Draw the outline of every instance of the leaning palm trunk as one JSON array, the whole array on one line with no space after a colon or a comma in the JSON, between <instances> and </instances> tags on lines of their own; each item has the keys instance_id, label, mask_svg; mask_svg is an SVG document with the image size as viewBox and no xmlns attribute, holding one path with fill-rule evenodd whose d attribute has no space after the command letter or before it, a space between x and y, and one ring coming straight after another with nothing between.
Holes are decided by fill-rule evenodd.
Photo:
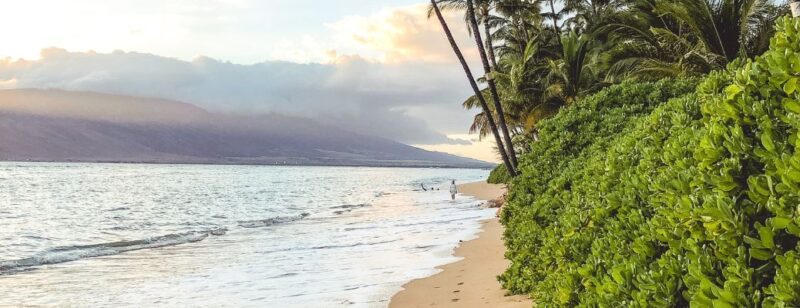
<instances>
[{"instance_id":1,"label":"leaning palm trunk","mask_svg":"<svg viewBox=\"0 0 800 308\"><path fill-rule=\"evenodd\" d=\"M480 31L475 14L474 5L472 0L467 0L467 12L469 20L479 51L480 56L485 72L487 75L487 80L492 97L494 101L495 109L498 119L499 125L503 133L504 140L507 147L508 155L515 170L517 166L517 160L509 131L505 119L505 115L499 95L494 80L491 75L492 71L487 56L486 52L483 46L483 41L481 37Z\"/></svg>"},{"instance_id":2,"label":"leaning palm trunk","mask_svg":"<svg viewBox=\"0 0 800 308\"><path fill-rule=\"evenodd\" d=\"M496 70L497 68L496 56L494 50L491 33L491 28L489 22L489 9L487 4L482 9L484 30L486 34L486 47L490 61L492 70Z\"/></svg>"},{"instance_id":3,"label":"leaning palm trunk","mask_svg":"<svg viewBox=\"0 0 800 308\"><path fill-rule=\"evenodd\" d=\"M450 30L435 0L431 0L432 7L444 31L453 50L460 62L463 68L471 86L482 107L483 111L488 115L491 115L491 111L477 85L468 65L456 43ZM487 117L488 122L496 141L498 150L508 171L511 176L517 176L516 170L510 161L492 115Z\"/></svg>"}]
</instances>

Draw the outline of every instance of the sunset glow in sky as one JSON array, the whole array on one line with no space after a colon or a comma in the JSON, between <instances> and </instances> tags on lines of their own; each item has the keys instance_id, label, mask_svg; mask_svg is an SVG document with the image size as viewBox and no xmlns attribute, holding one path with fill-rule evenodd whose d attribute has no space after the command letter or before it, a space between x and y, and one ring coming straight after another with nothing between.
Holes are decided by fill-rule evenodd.
<instances>
[{"instance_id":1,"label":"sunset glow in sky","mask_svg":"<svg viewBox=\"0 0 800 308\"><path fill-rule=\"evenodd\" d=\"M497 162L490 142L475 142L476 136L465 135L476 111L462 110L461 103L471 92L437 21L427 19L425 1L405 0L170 0L75 0L71 1L49 0L4 1L0 3L0 38L0 88L41 87L163 97L182 100L206 108L237 112L279 112L299 116L347 119L375 116L372 122L356 123L346 128L374 134L422 147ZM237 79L241 74L270 74L272 93L288 93L265 99L263 94L225 99L211 99L231 92L248 93L248 87L263 89L263 84ZM217 76L230 84L211 86L194 82L204 73L197 71L211 60L241 72L229 78ZM467 55L475 61L474 45L467 33L461 16L451 15L451 25ZM144 82L156 76L163 88L155 89ZM307 90L316 95L295 95L291 93ZM140 88L120 88L123 81ZM145 72L141 64L145 63L155 63ZM282 65L276 61L311 65ZM394 122L398 127L379 127Z\"/></svg>"}]
</instances>

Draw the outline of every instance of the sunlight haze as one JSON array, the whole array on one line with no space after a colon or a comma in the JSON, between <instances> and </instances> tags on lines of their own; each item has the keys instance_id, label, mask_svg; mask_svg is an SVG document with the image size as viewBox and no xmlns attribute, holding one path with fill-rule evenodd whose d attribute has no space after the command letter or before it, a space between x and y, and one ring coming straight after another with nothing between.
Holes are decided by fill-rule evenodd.
<instances>
[{"instance_id":1,"label":"sunlight haze","mask_svg":"<svg viewBox=\"0 0 800 308\"><path fill-rule=\"evenodd\" d=\"M236 113L279 113L310 118L353 131L444 150L457 144L458 154L490 161L498 161L478 144L472 153L469 139L450 139L447 135L464 134L472 119L471 112L461 109L460 102L470 92L437 22L426 18L426 6L416 1L260 1L238 0L199 1L79 1L18 1L5 3L0 15L0 36L15 44L0 44L0 88L54 88L173 99L195 104L207 109ZM198 76L199 61L228 64L231 68L206 77ZM225 76L232 69L247 71L254 79L245 81L243 75ZM461 41L470 42L464 26L453 26ZM213 78L230 85L200 83L198 78ZM144 62L164 64L142 70ZM159 81L156 87L145 85L154 78ZM276 60L304 65L285 66ZM276 82L253 82L276 78L283 79ZM299 89L320 95L297 94ZM315 76L310 79L294 79L303 75ZM187 65L196 67L188 70L176 70ZM263 63L275 68L261 69ZM239 94L228 95L234 87ZM372 122L365 120L364 115L371 115ZM195 88L190 92L180 90L188 87ZM372 76L363 73L368 66ZM475 52L467 54L475 61Z\"/></svg>"}]
</instances>

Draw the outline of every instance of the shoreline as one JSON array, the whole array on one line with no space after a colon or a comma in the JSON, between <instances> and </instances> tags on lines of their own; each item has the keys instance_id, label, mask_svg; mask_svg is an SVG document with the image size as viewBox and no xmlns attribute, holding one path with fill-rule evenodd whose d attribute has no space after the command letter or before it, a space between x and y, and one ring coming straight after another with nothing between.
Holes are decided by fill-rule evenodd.
<instances>
[{"instance_id":1,"label":"shoreline","mask_svg":"<svg viewBox=\"0 0 800 308\"><path fill-rule=\"evenodd\" d=\"M402 290L395 294L389 302L389 307L427 307L431 306L446 307L533 307L533 302L526 296L505 296L506 292L495 277L504 271L510 263L504 258L505 247L502 239L503 227L497 218L492 218L481 221L481 228L475 239L463 242L455 249L454 256L461 258L461 260L435 268L440 271L431 276L410 281L402 286ZM458 185L460 194L483 200L490 200L500 197L505 191L504 186L489 184L483 181Z\"/></svg>"},{"instance_id":2,"label":"shoreline","mask_svg":"<svg viewBox=\"0 0 800 308\"><path fill-rule=\"evenodd\" d=\"M482 166L452 165L444 164L440 165L430 164L385 164L379 163L373 164L343 163L339 164L333 163L274 163L262 162L264 163L239 161L227 162L201 161L177 161L117 160L20 160L0 158L0 163L32 163L55 164L101 164L124 165L140 165L197 166L265 166L292 167L342 167L365 168L396 168L419 169L467 169L492 170L493 166Z\"/></svg>"}]
</instances>

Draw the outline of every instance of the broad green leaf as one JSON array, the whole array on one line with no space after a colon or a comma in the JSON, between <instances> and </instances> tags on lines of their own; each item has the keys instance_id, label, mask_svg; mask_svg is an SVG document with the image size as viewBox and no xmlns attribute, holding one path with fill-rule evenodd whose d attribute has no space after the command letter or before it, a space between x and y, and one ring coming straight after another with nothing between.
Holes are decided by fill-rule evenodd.
<instances>
[{"instance_id":1,"label":"broad green leaf","mask_svg":"<svg viewBox=\"0 0 800 308\"><path fill-rule=\"evenodd\" d=\"M789 218L781 217L774 217L770 219L771 225L771 226L777 230L781 230L786 228L793 221Z\"/></svg>"},{"instance_id":2,"label":"broad green leaf","mask_svg":"<svg viewBox=\"0 0 800 308\"><path fill-rule=\"evenodd\" d=\"M797 100L789 99L785 99L783 102L783 106L788 110L796 114L800 114L800 104Z\"/></svg>"}]
</instances>

